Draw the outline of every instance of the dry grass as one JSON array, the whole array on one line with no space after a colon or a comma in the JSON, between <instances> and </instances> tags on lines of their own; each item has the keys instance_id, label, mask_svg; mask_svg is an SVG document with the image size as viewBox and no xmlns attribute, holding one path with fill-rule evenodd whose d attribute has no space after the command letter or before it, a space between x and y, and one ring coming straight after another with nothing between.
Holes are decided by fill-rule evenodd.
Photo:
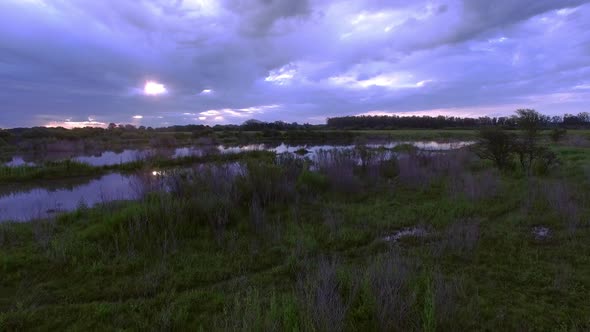
<instances>
[{"instance_id":1,"label":"dry grass","mask_svg":"<svg viewBox=\"0 0 590 332\"><path fill-rule=\"evenodd\" d=\"M351 193L357 192L360 190L361 184L354 171L358 163L358 159L354 151L346 150L329 150L331 151L320 150L316 155L316 165L319 171L327 177L333 189L340 192Z\"/></svg>"},{"instance_id":2,"label":"dry grass","mask_svg":"<svg viewBox=\"0 0 590 332\"><path fill-rule=\"evenodd\" d=\"M479 173L475 173L465 171L461 173L450 175L448 187L449 194L454 197L458 197L463 196L472 201L477 201L495 196L498 192L500 187L501 181L499 174L494 170L485 170Z\"/></svg>"},{"instance_id":3,"label":"dry grass","mask_svg":"<svg viewBox=\"0 0 590 332\"><path fill-rule=\"evenodd\" d=\"M565 180L553 180L549 181L542 182L540 189L543 193L547 203L560 217L564 223L569 232L574 232L578 227L581 220L581 213L580 208L574 193L576 192L571 187Z\"/></svg>"},{"instance_id":4,"label":"dry grass","mask_svg":"<svg viewBox=\"0 0 590 332\"><path fill-rule=\"evenodd\" d=\"M401 183L412 188L427 189L432 183L445 176L462 174L465 169L465 165L470 156L468 150L463 150L451 151L447 153L427 152L411 152L406 155L400 156L398 160L399 168L399 174L398 178Z\"/></svg>"},{"instance_id":5,"label":"dry grass","mask_svg":"<svg viewBox=\"0 0 590 332\"><path fill-rule=\"evenodd\" d=\"M450 254L465 258L472 256L477 248L480 236L480 220L474 219L464 219L456 222L447 227L447 229L441 232L439 241L433 243L431 249L434 256L439 257Z\"/></svg>"}]
</instances>

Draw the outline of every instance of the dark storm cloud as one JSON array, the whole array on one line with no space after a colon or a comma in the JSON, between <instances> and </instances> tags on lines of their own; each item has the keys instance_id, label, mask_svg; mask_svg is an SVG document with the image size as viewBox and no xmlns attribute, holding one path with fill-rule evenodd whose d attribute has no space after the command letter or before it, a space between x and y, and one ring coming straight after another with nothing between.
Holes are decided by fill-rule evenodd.
<instances>
[{"instance_id":1,"label":"dark storm cloud","mask_svg":"<svg viewBox=\"0 0 590 332\"><path fill-rule=\"evenodd\" d=\"M240 31L249 36L261 36L266 34L276 21L283 19L287 19L297 17L304 17L310 14L309 4L307 0L299 0L295 1L289 0L223 0L223 6L234 13L241 16Z\"/></svg>"},{"instance_id":2,"label":"dark storm cloud","mask_svg":"<svg viewBox=\"0 0 590 332\"><path fill-rule=\"evenodd\" d=\"M403 1L391 0L338 1L242 0L149 0L129 1L5 0L0 3L0 126L23 126L67 123L73 125L115 122L154 125L189 123L239 123L250 118L321 123L326 117L346 114L424 112L465 115L507 114L517 107L536 107L547 114L585 111L590 91L590 6L587 1L571 0L488 1L480 0ZM149 96L143 93L143 85L150 80L166 85L167 94Z\"/></svg>"}]
</instances>

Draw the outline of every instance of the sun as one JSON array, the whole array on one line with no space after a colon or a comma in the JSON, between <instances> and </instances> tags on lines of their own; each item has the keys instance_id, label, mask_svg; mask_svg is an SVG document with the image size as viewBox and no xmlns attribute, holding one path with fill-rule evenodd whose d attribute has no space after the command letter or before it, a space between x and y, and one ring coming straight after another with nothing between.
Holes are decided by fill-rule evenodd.
<instances>
[{"instance_id":1,"label":"sun","mask_svg":"<svg viewBox=\"0 0 590 332\"><path fill-rule=\"evenodd\" d=\"M166 87L162 84L152 81L147 81L144 88L144 93L147 95L158 95L166 93L167 91Z\"/></svg>"}]
</instances>

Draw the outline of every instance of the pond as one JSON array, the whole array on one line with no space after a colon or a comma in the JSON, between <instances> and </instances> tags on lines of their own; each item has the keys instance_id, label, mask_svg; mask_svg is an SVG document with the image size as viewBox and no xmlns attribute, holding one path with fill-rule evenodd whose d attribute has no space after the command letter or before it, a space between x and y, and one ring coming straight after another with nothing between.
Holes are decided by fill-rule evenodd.
<instances>
[{"instance_id":1,"label":"pond","mask_svg":"<svg viewBox=\"0 0 590 332\"><path fill-rule=\"evenodd\" d=\"M89 206L117 200L136 200L141 193L140 182L137 176L129 176L113 173L97 179L90 180L86 183L67 188L52 189L40 187L22 191L15 190L0 194L0 221L25 221L50 217L60 212L73 211L83 204Z\"/></svg>"},{"instance_id":2,"label":"pond","mask_svg":"<svg viewBox=\"0 0 590 332\"><path fill-rule=\"evenodd\" d=\"M88 164L94 166L105 166L121 164L139 161L152 157L156 157L172 159L192 155L199 156L204 154L206 150L194 147L183 147L174 149L126 149L122 151L104 151L92 154L68 154L60 153L26 154L13 156L11 160L3 165L11 167L20 166L31 166L49 161L58 161L70 159L71 160Z\"/></svg>"},{"instance_id":3,"label":"pond","mask_svg":"<svg viewBox=\"0 0 590 332\"><path fill-rule=\"evenodd\" d=\"M28 154L14 155L10 161L3 164L10 167L40 164L47 161L56 161L69 159L95 166L107 166L143 160L147 158L156 157L167 159L173 159L191 156L200 156L217 153L237 153L258 150L273 151L279 153L293 153L304 149L310 154L314 154L321 150L344 149L352 149L356 145L316 144L303 144L293 145L282 143L278 144L255 144L236 146L221 145L217 146L195 146L163 149L128 149L121 151L104 151L93 154L73 154L61 153ZM422 150L435 151L440 151L456 149L472 144L474 142L466 141L447 142L427 141L389 141L378 143L370 143L365 145L372 148L384 147L390 149L403 144L411 144Z\"/></svg>"}]
</instances>

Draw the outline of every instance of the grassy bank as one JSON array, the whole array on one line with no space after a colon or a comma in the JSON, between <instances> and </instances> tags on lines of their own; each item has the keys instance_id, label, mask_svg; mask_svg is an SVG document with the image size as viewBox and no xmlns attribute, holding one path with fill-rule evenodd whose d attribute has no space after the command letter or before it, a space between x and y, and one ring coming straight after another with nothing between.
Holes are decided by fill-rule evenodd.
<instances>
[{"instance_id":1,"label":"grassy bank","mask_svg":"<svg viewBox=\"0 0 590 332\"><path fill-rule=\"evenodd\" d=\"M499 330L522 331L580 331L590 329L590 240L589 217L590 173L584 173L590 156L589 148L553 147L563 163L546 175L528 178L517 172L500 173L465 151L431 155L413 154L393 162L367 153L327 153L319 157L317 172L295 158L258 158L246 162L246 171L238 174L223 166L211 166L192 175L176 179L169 193L149 193L139 202L117 203L64 215L55 220L0 225L0 330L116 330L297 330L322 331L355 330L432 331ZM548 234L540 236L539 227L547 228Z\"/></svg>"},{"instance_id":2,"label":"grassy bank","mask_svg":"<svg viewBox=\"0 0 590 332\"><path fill-rule=\"evenodd\" d=\"M351 130L350 132L360 136L371 137L375 136L378 137L386 137L391 139L404 140L451 140L449 139L458 140L464 140L475 139L477 134L477 130L463 129L437 130L431 130L417 129L413 130L403 129L398 130Z\"/></svg>"}]
</instances>

